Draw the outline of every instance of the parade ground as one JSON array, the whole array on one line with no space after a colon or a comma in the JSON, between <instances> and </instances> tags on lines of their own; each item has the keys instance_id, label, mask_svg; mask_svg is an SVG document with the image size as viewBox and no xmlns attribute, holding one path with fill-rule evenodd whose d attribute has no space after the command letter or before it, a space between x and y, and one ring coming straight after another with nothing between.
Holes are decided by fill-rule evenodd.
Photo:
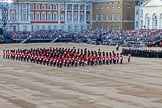
<instances>
[{"instance_id":1,"label":"parade ground","mask_svg":"<svg viewBox=\"0 0 162 108\"><path fill-rule=\"evenodd\" d=\"M82 49L86 48L97 51L99 47L103 51L110 51L115 50L115 47L106 46L98 45L78 44L72 43L53 43L43 44L38 43L36 44L4 44L0 45L0 104L0 108L162 108L162 59L150 58L132 58L130 63L127 62L127 57L124 57L123 64L116 64L97 66L73 67L65 67L61 68L46 66L38 64L27 62L19 61L15 61L2 58L3 49L18 49L42 48L59 47L70 48L74 47Z\"/></svg>"}]
</instances>

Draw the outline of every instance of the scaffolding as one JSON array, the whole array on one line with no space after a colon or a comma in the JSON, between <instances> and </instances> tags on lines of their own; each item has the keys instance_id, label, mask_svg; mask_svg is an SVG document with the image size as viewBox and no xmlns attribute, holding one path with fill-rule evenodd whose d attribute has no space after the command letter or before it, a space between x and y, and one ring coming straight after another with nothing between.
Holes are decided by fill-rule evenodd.
<instances>
[{"instance_id":1,"label":"scaffolding","mask_svg":"<svg viewBox=\"0 0 162 108\"><path fill-rule=\"evenodd\" d=\"M2 23L3 35L2 33L3 37L3 41L5 42L9 42L9 39L7 31L7 26L8 14L9 2L10 4L9 0L0 0L0 9L2 9Z\"/></svg>"}]
</instances>

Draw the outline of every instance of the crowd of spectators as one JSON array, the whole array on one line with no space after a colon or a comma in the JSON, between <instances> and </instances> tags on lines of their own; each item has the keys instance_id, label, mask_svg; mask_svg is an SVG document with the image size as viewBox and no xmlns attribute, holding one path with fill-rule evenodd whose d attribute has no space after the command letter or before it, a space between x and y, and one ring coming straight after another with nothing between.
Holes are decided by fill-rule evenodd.
<instances>
[{"instance_id":1,"label":"crowd of spectators","mask_svg":"<svg viewBox=\"0 0 162 108\"><path fill-rule=\"evenodd\" d=\"M75 34L70 33L62 31L63 30L44 30L32 32L27 31L23 32L11 32L10 34L13 40L14 39L25 39L29 38L36 39L47 39L52 38L52 39L56 37L70 37L72 36L76 38L74 39L79 39L86 38L88 40L99 39L99 38L104 41L109 41L109 44L112 45L112 44L114 45L118 43L119 41L119 40L124 42L124 44L127 44L129 42L143 42L147 43L149 42L153 42L157 40L162 39L162 30L154 30L156 29L148 30L138 30L120 31L116 31L104 30L98 29L96 30L85 30Z\"/></svg>"},{"instance_id":2,"label":"crowd of spectators","mask_svg":"<svg viewBox=\"0 0 162 108\"><path fill-rule=\"evenodd\" d=\"M41 30L41 31L30 32L28 31L20 32L22 31L16 32L10 32L10 36L11 34L12 39L25 39L29 38L34 39L45 39L54 38L60 36L64 36L66 33L64 31L60 30L48 30L50 31L45 30Z\"/></svg>"},{"instance_id":3,"label":"crowd of spectators","mask_svg":"<svg viewBox=\"0 0 162 108\"><path fill-rule=\"evenodd\" d=\"M120 39L125 39L129 41L154 41L159 39L162 38L162 30L139 30L123 31L117 31L113 32L108 30L87 30L83 31L79 33L78 34L78 35L88 37L93 37L104 36L109 38L110 39L115 39L113 40L117 39L115 40Z\"/></svg>"},{"instance_id":4,"label":"crowd of spectators","mask_svg":"<svg viewBox=\"0 0 162 108\"><path fill-rule=\"evenodd\" d=\"M106 40L110 42L104 42L101 44L115 45L120 42L124 43L125 45L128 44L127 46L133 46L131 45L138 46L142 43L154 42L160 39L162 39L162 30L155 30L151 29L153 30L138 30L122 31L117 31L101 30L86 30L79 33L77 34L80 36L85 37L94 38L98 39L99 36L102 40L106 41Z\"/></svg>"}]
</instances>

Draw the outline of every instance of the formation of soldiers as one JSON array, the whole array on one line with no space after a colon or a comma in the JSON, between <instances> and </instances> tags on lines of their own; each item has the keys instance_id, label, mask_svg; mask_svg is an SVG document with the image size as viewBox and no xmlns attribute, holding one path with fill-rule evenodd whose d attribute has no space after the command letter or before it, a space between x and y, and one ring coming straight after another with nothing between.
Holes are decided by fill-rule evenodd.
<instances>
[{"instance_id":1,"label":"formation of soldiers","mask_svg":"<svg viewBox=\"0 0 162 108\"><path fill-rule=\"evenodd\" d=\"M82 49L76 49L75 47L71 48L53 48L51 47L47 49L46 48L42 48L32 49L34 48L29 49L25 49L9 50L3 50L3 58L5 59L9 59L14 60L23 61L40 64L50 66L59 67L57 68L68 67L87 66L103 65L116 64L122 64L123 62L123 54L121 53L119 54L118 52L117 55L114 51L110 52L101 52L100 49L97 51L93 51L86 49L88 48Z\"/></svg>"},{"instance_id":2,"label":"formation of soldiers","mask_svg":"<svg viewBox=\"0 0 162 108\"><path fill-rule=\"evenodd\" d=\"M152 50L148 49L150 50L146 49L136 49L132 48L126 49L128 48L123 48L122 51L123 55L128 56L128 54L132 54L130 55L134 57L139 57L152 58L162 58L162 50Z\"/></svg>"}]
</instances>

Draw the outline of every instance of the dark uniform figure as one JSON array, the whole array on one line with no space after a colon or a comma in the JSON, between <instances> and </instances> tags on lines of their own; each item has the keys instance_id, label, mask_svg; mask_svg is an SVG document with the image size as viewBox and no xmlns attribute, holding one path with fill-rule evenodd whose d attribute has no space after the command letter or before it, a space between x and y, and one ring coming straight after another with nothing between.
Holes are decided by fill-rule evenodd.
<instances>
[{"instance_id":1,"label":"dark uniform figure","mask_svg":"<svg viewBox=\"0 0 162 108\"><path fill-rule=\"evenodd\" d=\"M123 55L124 54L120 53L120 64L123 64Z\"/></svg>"}]
</instances>

